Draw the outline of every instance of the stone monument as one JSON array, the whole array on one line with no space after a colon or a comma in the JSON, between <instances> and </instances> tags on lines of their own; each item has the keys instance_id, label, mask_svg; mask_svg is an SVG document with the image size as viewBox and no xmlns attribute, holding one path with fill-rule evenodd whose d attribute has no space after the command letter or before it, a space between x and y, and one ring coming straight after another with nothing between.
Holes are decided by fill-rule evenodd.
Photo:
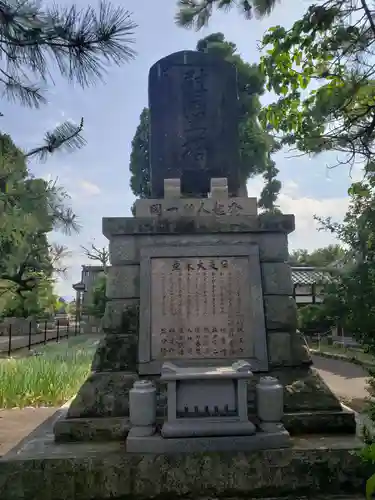
<instances>
[{"instance_id":1,"label":"stone monument","mask_svg":"<svg viewBox=\"0 0 375 500\"><path fill-rule=\"evenodd\" d=\"M194 408L193 419L206 412L211 418L217 406L221 423L235 407L246 432L247 449L251 449L250 440L263 436L256 447L288 446L288 434L340 432L355 432L354 415L343 410L338 400L313 368L305 340L296 329L296 305L292 297L291 271L288 262L288 236L295 228L294 215L257 214L257 199L238 196L236 104L236 73L230 64L200 53L182 52L163 58L150 69L150 83L152 199L136 200L135 217L103 218L103 234L108 238L111 264L107 279L107 302L103 326L105 333L93 360L92 372L71 404L66 417L55 424L56 440L125 439L130 429L129 444L136 428L164 429L164 451L172 428L168 423L177 410ZM137 411L133 409L133 423L129 416L129 393L136 381L146 380L134 387L134 398L140 390L151 402L149 408L156 408L155 420L148 411L148 421L137 421ZM202 378L222 387L226 399L216 402L207 396L207 405L192 389ZM268 415L262 393L282 385L284 403ZM246 417L241 402L233 400L229 384L239 384L247 394ZM263 437L274 430L281 440L262 441ZM246 367L247 373L239 372L237 363ZM245 437L236 437L238 444Z\"/></svg>"},{"instance_id":2,"label":"stone monument","mask_svg":"<svg viewBox=\"0 0 375 500\"><path fill-rule=\"evenodd\" d=\"M214 56L194 51L183 51L166 56L152 66L149 76L149 102L151 131L150 142L152 198L164 198L164 179L181 179L181 190L184 195L205 196L210 192L210 179L215 178L227 178L230 195L237 195L239 190L237 115L238 100L237 95L237 75L234 66Z\"/></svg>"}]
</instances>

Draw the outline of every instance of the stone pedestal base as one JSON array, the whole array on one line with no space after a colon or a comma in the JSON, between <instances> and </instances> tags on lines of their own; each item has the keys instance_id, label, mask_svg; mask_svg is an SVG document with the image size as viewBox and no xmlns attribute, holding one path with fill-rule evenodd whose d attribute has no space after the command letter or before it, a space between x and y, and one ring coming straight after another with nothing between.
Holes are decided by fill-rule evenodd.
<instances>
[{"instance_id":1,"label":"stone pedestal base","mask_svg":"<svg viewBox=\"0 0 375 500\"><path fill-rule=\"evenodd\" d=\"M312 367L308 347L303 337L296 329L296 304L291 298L292 286L290 267L287 263L288 253L287 235L294 230L294 216L275 214L250 215L254 201L249 200L236 207L232 206L233 199L214 207L222 211L231 208L231 216L210 212L209 207L215 198L203 200L207 207L203 213L187 216L184 210L196 210L198 201L194 201L192 207L185 207L186 201L181 201L183 214L178 217L167 200L150 207L148 199L137 208L143 214L146 209L147 217L103 218L103 234L109 239L110 265L107 277L107 302L103 325L105 336L101 341L93 360L92 371L69 408L66 419L56 424L55 435L57 440L90 441L107 437L124 441L128 430L129 404L129 391L139 376L139 318L147 308L141 298L140 287L146 277L141 275L145 251L150 248L169 247L171 257L175 256L174 248L190 247L191 251L204 247L212 247L218 255L225 246L254 246L258 248L261 279L259 299L264 303L267 356L263 359L266 368L253 366L254 377L249 385L247 401L249 419L255 424L255 387L260 376L267 374L278 379L284 388L284 425L291 435L315 433L355 433L355 414L343 411L338 399ZM166 390L158 382L159 376L154 376L158 391L157 402L157 415L163 423L167 414ZM239 214L232 213L234 208L239 209Z\"/></svg>"},{"instance_id":2,"label":"stone pedestal base","mask_svg":"<svg viewBox=\"0 0 375 500\"><path fill-rule=\"evenodd\" d=\"M66 418L64 417L57 421L54 427L54 432L55 440L59 442L79 442L124 441L130 429L130 423L127 417L76 418ZM294 436L310 434L320 434L323 432L326 434L353 435L356 431L355 413L343 410L335 412L302 412L285 414L283 420L285 428Z\"/></svg>"},{"instance_id":3,"label":"stone pedestal base","mask_svg":"<svg viewBox=\"0 0 375 500\"><path fill-rule=\"evenodd\" d=\"M290 447L292 442L289 434L281 424L278 429L274 429L273 432L258 432L253 435L242 436L234 435L229 436L203 437L198 437L164 438L159 434L147 437L140 437L133 434L130 429L126 442L126 452L137 453L165 454L184 453L211 452L234 451L253 451L284 448Z\"/></svg>"},{"instance_id":4,"label":"stone pedestal base","mask_svg":"<svg viewBox=\"0 0 375 500\"><path fill-rule=\"evenodd\" d=\"M0 460L0 500L53 500L124 499L143 500L149 498L197 499L208 498L313 498L327 499L329 494L359 493L363 495L365 482L373 472L373 465L364 463L358 453L363 444L353 436L326 437L328 436L292 438L291 446L272 449L262 450L240 451L245 437L238 438L234 451L199 453L185 453L186 439L183 446L176 446L177 454L141 455L126 452L123 443L91 442L78 444L54 443L49 422L42 426L27 439ZM247 437L254 447L259 435ZM233 443L234 437L229 437L226 442Z\"/></svg>"},{"instance_id":5,"label":"stone pedestal base","mask_svg":"<svg viewBox=\"0 0 375 500\"><path fill-rule=\"evenodd\" d=\"M109 372L94 373L88 378L79 391L68 410L66 418L56 423L55 430L55 436L58 441L87 441L108 439L121 440L125 439L129 428L127 424L129 414L128 393L138 376L134 373ZM305 368L285 369L269 372L273 376L278 377L285 387L284 399L285 403L283 423L291 435L328 433L335 434L355 434L356 430L355 416L353 412L344 411L339 401L314 369L305 366ZM157 415L163 422L167 413L165 388L159 387ZM254 388L250 387L248 395L248 402L250 421L255 414L254 399ZM258 374L254 374L254 384Z\"/></svg>"},{"instance_id":6,"label":"stone pedestal base","mask_svg":"<svg viewBox=\"0 0 375 500\"><path fill-rule=\"evenodd\" d=\"M162 428L161 433L164 438L187 437L209 437L228 436L243 436L255 434L256 430L255 426L250 422L242 422L237 419L233 419L233 421L223 421L219 419L215 420L205 419L200 418L198 419L191 418L187 419L177 419L175 422L171 421L165 422Z\"/></svg>"}]
</instances>

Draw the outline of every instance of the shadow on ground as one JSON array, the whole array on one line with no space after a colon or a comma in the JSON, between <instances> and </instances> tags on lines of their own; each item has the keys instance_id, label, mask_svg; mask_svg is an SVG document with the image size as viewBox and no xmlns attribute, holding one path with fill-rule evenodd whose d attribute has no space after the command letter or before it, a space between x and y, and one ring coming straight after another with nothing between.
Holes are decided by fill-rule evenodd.
<instances>
[{"instance_id":1,"label":"shadow on ground","mask_svg":"<svg viewBox=\"0 0 375 500\"><path fill-rule=\"evenodd\" d=\"M347 379L360 378L368 378L369 376L368 372L360 366L346 361L331 359L318 356L312 356L314 366L316 369L326 371Z\"/></svg>"}]
</instances>

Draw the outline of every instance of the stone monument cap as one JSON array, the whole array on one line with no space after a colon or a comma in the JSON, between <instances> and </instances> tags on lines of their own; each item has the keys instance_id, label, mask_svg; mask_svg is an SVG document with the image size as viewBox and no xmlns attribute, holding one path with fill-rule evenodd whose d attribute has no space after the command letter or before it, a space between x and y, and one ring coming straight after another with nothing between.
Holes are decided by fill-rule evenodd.
<instances>
[{"instance_id":1,"label":"stone monument cap","mask_svg":"<svg viewBox=\"0 0 375 500\"><path fill-rule=\"evenodd\" d=\"M164 381L183 380L232 379L247 379L252 376L251 365L246 361L242 360L238 360L230 366L224 366L208 367L196 366L184 367L178 366L173 363L169 362L164 363L161 370L161 380Z\"/></svg>"}]
</instances>

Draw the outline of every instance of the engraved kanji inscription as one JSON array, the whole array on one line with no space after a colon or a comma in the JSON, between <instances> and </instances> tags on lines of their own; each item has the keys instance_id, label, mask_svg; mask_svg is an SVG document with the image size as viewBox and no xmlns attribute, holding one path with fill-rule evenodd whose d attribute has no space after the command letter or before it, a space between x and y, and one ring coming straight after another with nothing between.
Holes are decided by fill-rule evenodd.
<instances>
[{"instance_id":1,"label":"engraved kanji inscription","mask_svg":"<svg viewBox=\"0 0 375 500\"><path fill-rule=\"evenodd\" d=\"M245 340L251 333L251 309L249 302L249 272L248 259L244 257L226 257L220 258L206 257L158 258L151 260L151 296L151 320L152 354L154 359L202 358L243 357L245 352L250 356L247 346L252 344Z\"/></svg>"}]
</instances>

